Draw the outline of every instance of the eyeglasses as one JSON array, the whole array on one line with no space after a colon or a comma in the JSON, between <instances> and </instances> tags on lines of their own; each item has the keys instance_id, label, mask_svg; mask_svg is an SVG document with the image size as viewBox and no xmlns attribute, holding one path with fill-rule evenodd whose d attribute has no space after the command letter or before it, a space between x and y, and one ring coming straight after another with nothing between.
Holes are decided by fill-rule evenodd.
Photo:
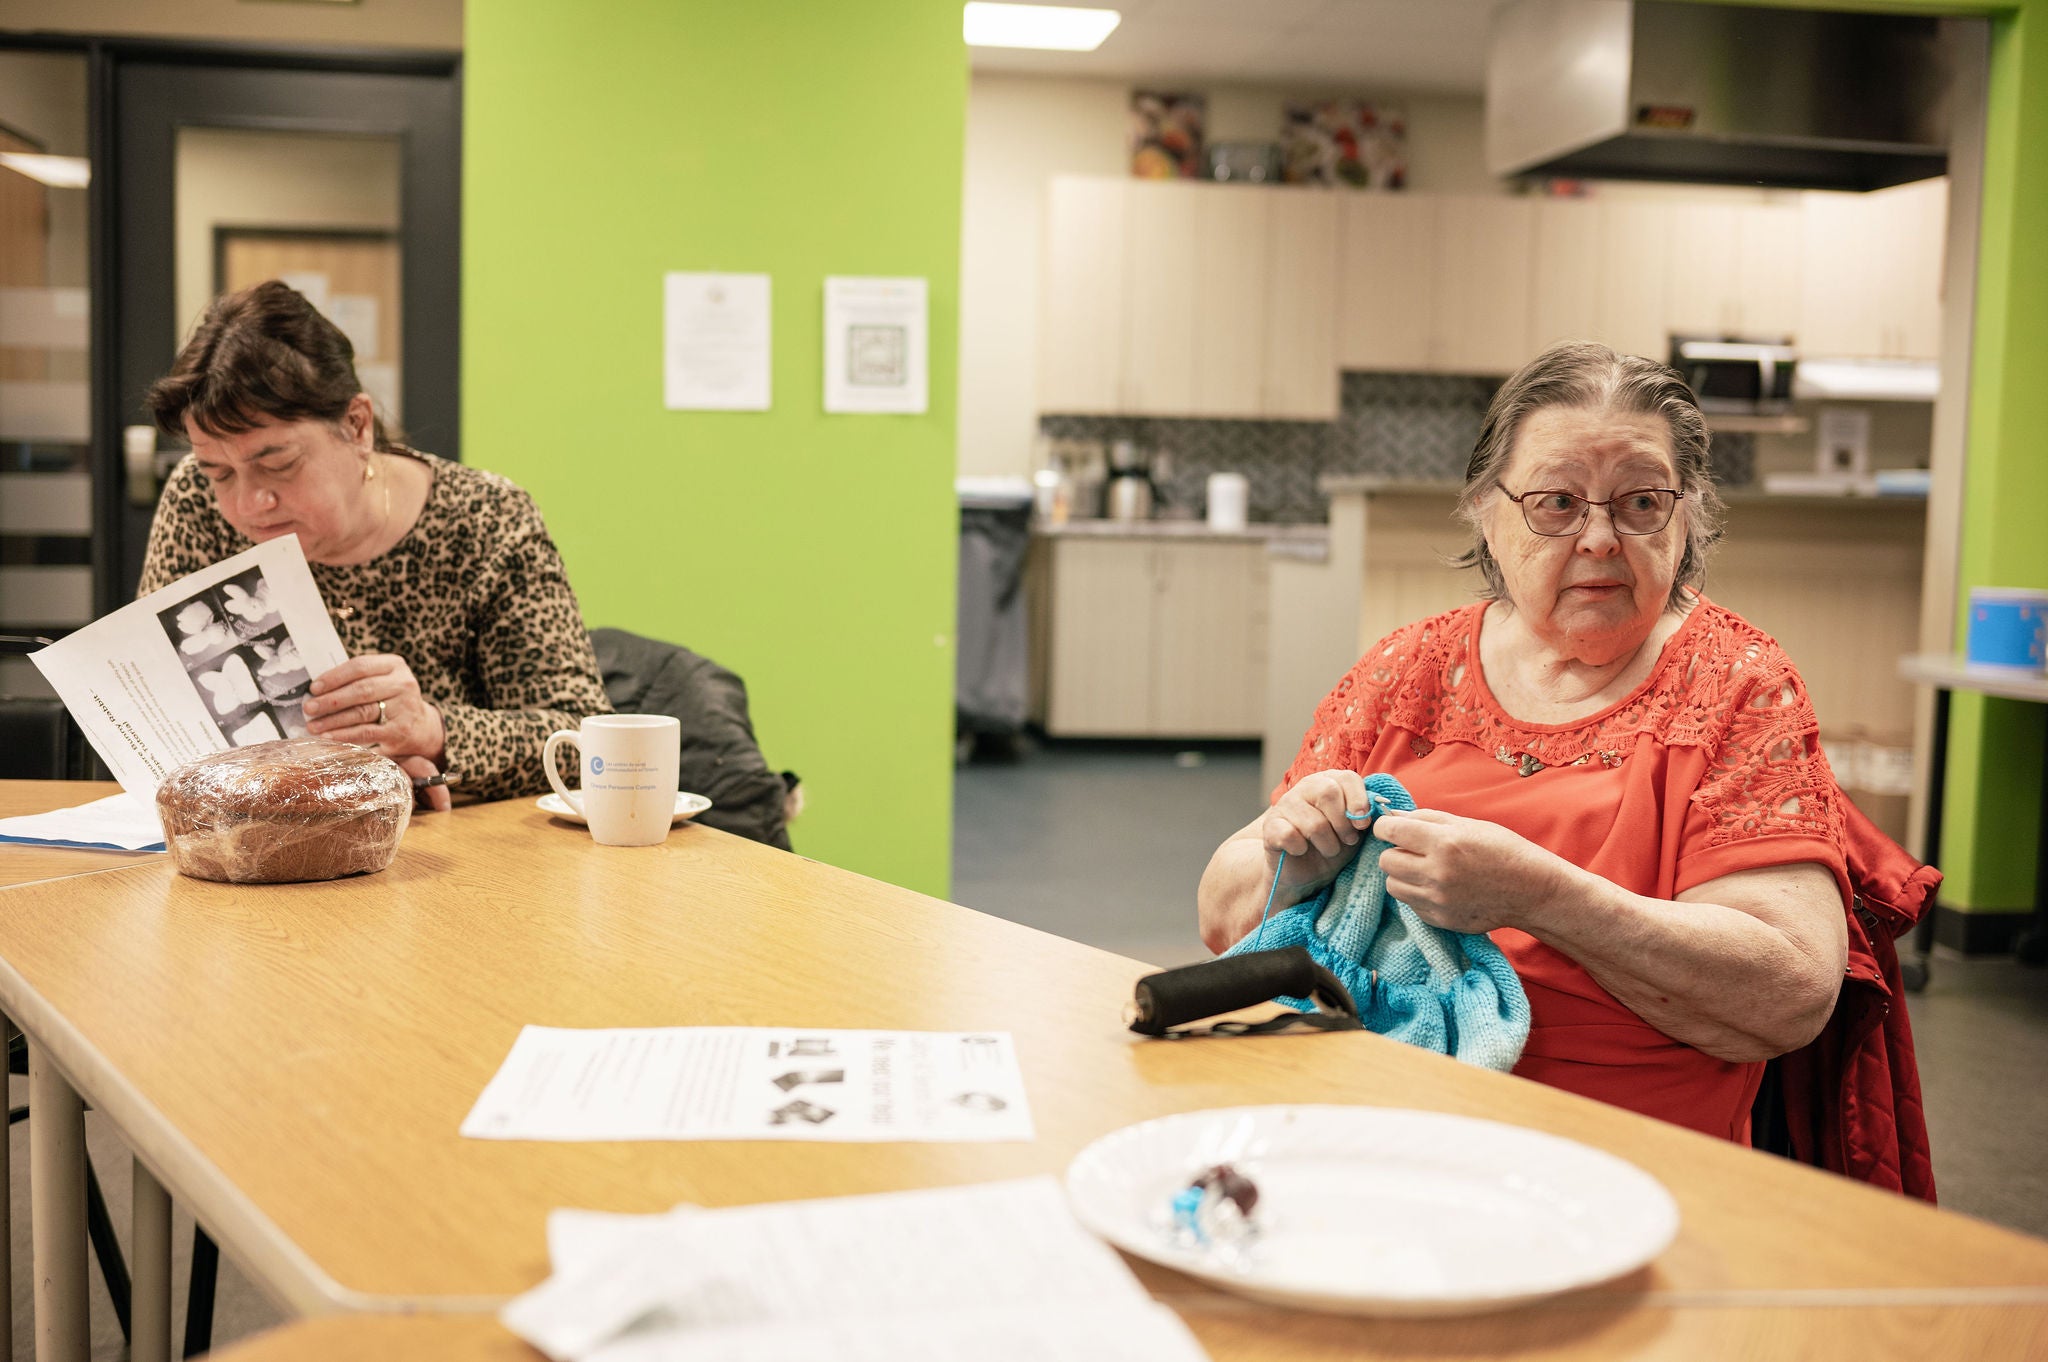
<instances>
[{"instance_id":1,"label":"eyeglasses","mask_svg":"<svg viewBox=\"0 0 2048 1362\"><path fill-rule=\"evenodd\" d=\"M1530 531L1547 538L1577 535L1587 523L1592 506L1606 507L1616 533L1637 536L1656 534L1665 528L1684 493L1676 489L1651 487L1624 491L1605 501L1593 500L1563 490L1535 489L1517 495L1500 491L1519 506Z\"/></svg>"}]
</instances>

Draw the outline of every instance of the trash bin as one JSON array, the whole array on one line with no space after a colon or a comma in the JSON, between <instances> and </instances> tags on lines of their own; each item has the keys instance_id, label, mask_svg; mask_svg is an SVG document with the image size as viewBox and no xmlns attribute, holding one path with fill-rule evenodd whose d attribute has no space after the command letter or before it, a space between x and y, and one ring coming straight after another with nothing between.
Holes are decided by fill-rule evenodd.
<instances>
[{"instance_id":1,"label":"trash bin","mask_svg":"<svg viewBox=\"0 0 2048 1362\"><path fill-rule=\"evenodd\" d=\"M964 744L1013 743L1024 727L1028 703L1028 637L1024 579L1033 505L1033 484L1022 478L963 478L955 485L960 501L960 537L957 617L956 731Z\"/></svg>"}]
</instances>

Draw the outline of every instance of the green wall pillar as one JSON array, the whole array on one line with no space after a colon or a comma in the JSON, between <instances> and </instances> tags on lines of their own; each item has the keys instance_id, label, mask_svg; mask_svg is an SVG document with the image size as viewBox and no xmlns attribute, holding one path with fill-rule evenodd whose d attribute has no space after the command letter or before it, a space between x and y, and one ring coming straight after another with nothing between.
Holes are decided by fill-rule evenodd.
<instances>
[{"instance_id":1,"label":"green wall pillar","mask_svg":"<svg viewBox=\"0 0 2048 1362\"><path fill-rule=\"evenodd\" d=\"M530 0L472 0L466 9L463 336L465 446L472 462L510 476L533 492L564 555L587 619L688 645L745 677L767 758L804 776L810 806L791 834L807 855L938 895L948 891L957 513L953 496L958 273L967 64L957 0L864 0L857 4L656 0L589 6ZM662 403L663 273L706 270L772 274L773 410L763 413L668 412ZM827 416L822 410L822 288L826 275L920 276L930 281L930 411L920 416Z\"/></svg>"}]
</instances>

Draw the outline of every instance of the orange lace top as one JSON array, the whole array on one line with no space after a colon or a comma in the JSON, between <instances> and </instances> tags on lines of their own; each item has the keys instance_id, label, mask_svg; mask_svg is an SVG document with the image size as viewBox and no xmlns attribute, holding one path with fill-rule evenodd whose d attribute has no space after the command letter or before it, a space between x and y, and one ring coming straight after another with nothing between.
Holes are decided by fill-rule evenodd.
<instances>
[{"instance_id":1,"label":"orange lace top","mask_svg":"<svg viewBox=\"0 0 2048 1362\"><path fill-rule=\"evenodd\" d=\"M1778 644L1738 616L1702 598L1665 646L1648 679L1616 705L1570 724L1529 724L1506 715L1486 685L1478 650L1484 602L1408 625L1375 645L1320 705L1295 761L1273 797L1307 774L1328 768L1394 774L1422 806L1498 823L1633 892L1661 900L1734 871L1811 861L1827 866L1847 893L1839 794L1817 743L1817 721L1800 677ZM1492 933L1521 976L1533 1010L1532 1034L1516 1073L1731 1139L1747 1141L1747 1115L1763 1066L1720 1061L1655 1031L1561 953L1519 930Z\"/></svg>"}]
</instances>

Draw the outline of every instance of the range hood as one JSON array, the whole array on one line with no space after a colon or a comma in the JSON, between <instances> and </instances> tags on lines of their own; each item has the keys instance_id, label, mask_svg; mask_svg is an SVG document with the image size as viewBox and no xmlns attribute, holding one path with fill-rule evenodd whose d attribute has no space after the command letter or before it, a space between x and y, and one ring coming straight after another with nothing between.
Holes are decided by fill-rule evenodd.
<instances>
[{"instance_id":1,"label":"range hood","mask_svg":"<svg viewBox=\"0 0 2048 1362\"><path fill-rule=\"evenodd\" d=\"M1493 174L1657 180L1866 191L1946 173L1951 46L1942 20L1927 17L1824 12L1647 0L1513 0L1496 14L1489 47L1486 104L1486 151Z\"/></svg>"}]
</instances>

